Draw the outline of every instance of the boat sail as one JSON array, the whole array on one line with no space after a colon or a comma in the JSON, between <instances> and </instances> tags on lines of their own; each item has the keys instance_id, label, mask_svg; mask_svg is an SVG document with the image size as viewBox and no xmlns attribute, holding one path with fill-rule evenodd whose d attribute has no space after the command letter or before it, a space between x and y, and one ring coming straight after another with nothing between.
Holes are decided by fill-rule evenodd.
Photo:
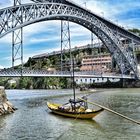
<instances>
[{"instance_id":1,"label":"boat sail","mask_svg":"<svg viewBox=\"0 0 140 140\"><path fill-rule=\"evenodd\" d=\"M82 99L76 99L75 91L75 87L74 70L74 58L73 60L72 75L73 83L72 81L73 85L73 99L70 99L68 103L62 105L60 104L53 103L47 102L47 105L50 110L54 113L62 116L74 118L81 119L90 119L94 117L103 111L104 109L102 108L98 110L89 109L88 106L87 101L87 97L85 96L82 97Z\"/></svg>"}]
</instances>

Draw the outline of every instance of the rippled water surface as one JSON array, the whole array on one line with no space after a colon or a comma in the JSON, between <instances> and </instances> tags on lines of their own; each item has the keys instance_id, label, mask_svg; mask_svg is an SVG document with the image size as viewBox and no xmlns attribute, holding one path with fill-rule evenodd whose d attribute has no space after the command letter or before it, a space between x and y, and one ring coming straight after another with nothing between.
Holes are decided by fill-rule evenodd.
<instances>
[{"instance_id":1,"label":"rippled water surface","mask_svg":"<svg viewBox=\"0 0 140 140\"><path fill-rule=\"evenodd\" d=\"M0 116L0 140L140 140L140 125L135 124L122 118L111 113L106 111L103 112L92 120L79 120L62 117L57 115L53 115L47 108L46 103L47 100L54 102L61 103L65 103L72 95L70 90L7 90L6 92L9 100L19 109L15 113L5 116ZM140 89L111 89L107 90L101 89L101 91L96 93L90 94L88 97L90 101L94 101L112 109L134 119L140 121ZM79 93L78 96L82 96Z\"/></svg>"}]
</instances>

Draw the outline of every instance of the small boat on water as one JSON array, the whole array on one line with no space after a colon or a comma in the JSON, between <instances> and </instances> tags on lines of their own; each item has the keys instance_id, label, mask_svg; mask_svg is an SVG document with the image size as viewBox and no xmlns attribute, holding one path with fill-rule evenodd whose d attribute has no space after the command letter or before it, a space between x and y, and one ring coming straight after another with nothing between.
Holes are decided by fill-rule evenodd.
<instances>
[{"instance_id":1,"label":"small boat on water","mask_svg":"<svg viewBox=\"0 0 140 140\"><path fill-rule=\"evenodd\" d=\"M63 105L54 103L47 102L47 105L50 110L54 113L62 116L74 118L79 119L91 119L103 111L104 109L102 108L98 110L96 110L90 109L84 106L83 107L81 103L85 103L82 101L83 100L79 101L75 104L75 107L73 106L74 104L72 103Z\"/></svg>"},{"instance_id":2,"label":"small boat on water","mask_svg":"<svg viewBox=\"0 0 140 140\"><path fill-rule=\"evenodd\" d=\"M53 103L47 102L47 105L50 110L54 113L62 116L74 118L81 119L90 119L94 117L100 113L105 109L102 108L97 110L89 109L88 106L87 102L87 98L88 97L84 96L80 99L81 98L77 99L76 100L75 93L75 87L74 70L74 60L73 63L73 78L72 76L73 80L73 99L70 99L68 103L62 104L64 105Z\"/></svg>"}]
</instances>

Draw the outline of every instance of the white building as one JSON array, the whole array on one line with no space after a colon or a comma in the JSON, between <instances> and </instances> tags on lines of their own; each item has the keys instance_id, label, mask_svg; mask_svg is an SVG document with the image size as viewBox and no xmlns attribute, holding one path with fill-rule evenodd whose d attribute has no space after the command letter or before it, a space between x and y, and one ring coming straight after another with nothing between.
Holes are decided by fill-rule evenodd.
<instances>
[{"instance_id":1,"label":"white building","mask_svg":"<svg viewBox=\"0 0 140 140\"><path fill-rule=\"evenodd\" d=\"M76 78L75 76L75 80L76 84L86 84L99 83L104 83L108 81L109 80L111 82L118 82L121 80L117 78L102 78L104 77L100 78Z\"/></svg>"}]
</instances>

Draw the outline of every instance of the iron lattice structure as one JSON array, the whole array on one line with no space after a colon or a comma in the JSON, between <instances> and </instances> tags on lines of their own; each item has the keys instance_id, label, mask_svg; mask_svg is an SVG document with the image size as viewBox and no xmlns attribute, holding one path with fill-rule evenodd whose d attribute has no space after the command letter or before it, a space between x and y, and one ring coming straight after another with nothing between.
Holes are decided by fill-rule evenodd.
<instances>
[{"instance_id":1,"label":"iron lattice structure","mask_svg":"<svg viewBox=\"0 0 140 140\"><path fill-rule=\"evenodd\" d=\"M21 0L14 0L14 6L19 5L21 5Z\"/></svg>"},{"instance_id":2,"label":"iron lattice structure","mask_svg":"<svg viewBox=\"0 0 140 140\"><path fill-rule=\"evenodd\" d=\"M0 73L0 77L21 77L19 76L28 77L67 77L71 78L72 73L69 71L60 71L50 72L46 70L40 69L32 69L32 70L25 68L23 68L22 71L22 76L21 74L21 70L19 69L9 69L1 70ZM83 71L81 72L75 72L75 77L88 78L109 78L118 79L122 78L129 79L135 79L135 77L133 76L127 75L123 75L123 78L121 74L115 74L117 75L111 74L113 75L109 74L110 75L106 74L103 74L103 75L99 72L87 71Z\"/></svg>"},{"instance_id":3,"label":"iron lattice structure","mask_svg":"<svg viewBox=\"0 0 140 140\"><path fill-rule=\"evenodd\" d=\"M70 69L72 69L72 60L71 47L71 43L70 30L69 21L61 20L61 71L63 71L69 69L68 66L69 63ZM37 3L39 2L43 3L44 2L51 2L49 3L53 2L57 2L61 3L65 1L63 0L58 0L60 1L52 0L46 0L48 1L44 0L30 0ZM70 59L68 60L65 58L67 58L65 50L68 50L67 54L67 56L68 54Z\"/></svg>"},{"instance_id":4,"label":"iron lattice structure","mask_svg":"<svg viewBox=\"0 0 140 140\"><path fill-rule=\"evenodd\" d=\"M70 66L72 67L72 63L71 65L72 61L71 50L71 45L70 34L69 21L67 21L61 20L61 71L64 71L66 68L66 70L68 69L72 69L67 67ZM67 54L66 56L66 54L65 50L68 50ZM67 56L68 55L70 56L68 57L69 59L67 59Z\"/></svg>"},{"instance_id":5,"label":"iron lattice structure","mask_svg":"<svg viewBox=\"0 0 140 140\"><path fill-rule=\"evenodd\" d=\"M22 27L18 29L13 31L12 34L12 66L13 68L16 64L15 65L16 61L17 61L19 60L21 64L21 70L23 67L23 29ZM14 7L18 5L21 5L21 0L14 0ZM15 21L15 17L13 14L12 20L12 24L13 26ZM23 22L21 17L20 19L19 17L19 21L22 23ZM22 15L22 11L19 12L20 16Z\"/></svg>"},{"instance_id":6,"label":"iron lattice structure","mask_svg":"<svg viewBox=\"0 0 140 140\"><path fill-rule=\"evenodd\" d=\"M90 12L86 10L70 4L66 4L53 2L48 2L44 3L39 3L29 4L19 5L12 7L7 8L0 10L0 38L11 32L23 27L37 22L49 20L65 20L69 21L74 22L88 29L92 32L105 44L109 51L116 61L123 75L131 72L133 72L137 78L138 75L137 70L137 65L134 54L132 50L132 47L129 47L125 48L119 39L116 35L101 19L96 17L95 15ZM138 41L138 37L136 37L136 41Z\"/></svg>"}]
</instances>

